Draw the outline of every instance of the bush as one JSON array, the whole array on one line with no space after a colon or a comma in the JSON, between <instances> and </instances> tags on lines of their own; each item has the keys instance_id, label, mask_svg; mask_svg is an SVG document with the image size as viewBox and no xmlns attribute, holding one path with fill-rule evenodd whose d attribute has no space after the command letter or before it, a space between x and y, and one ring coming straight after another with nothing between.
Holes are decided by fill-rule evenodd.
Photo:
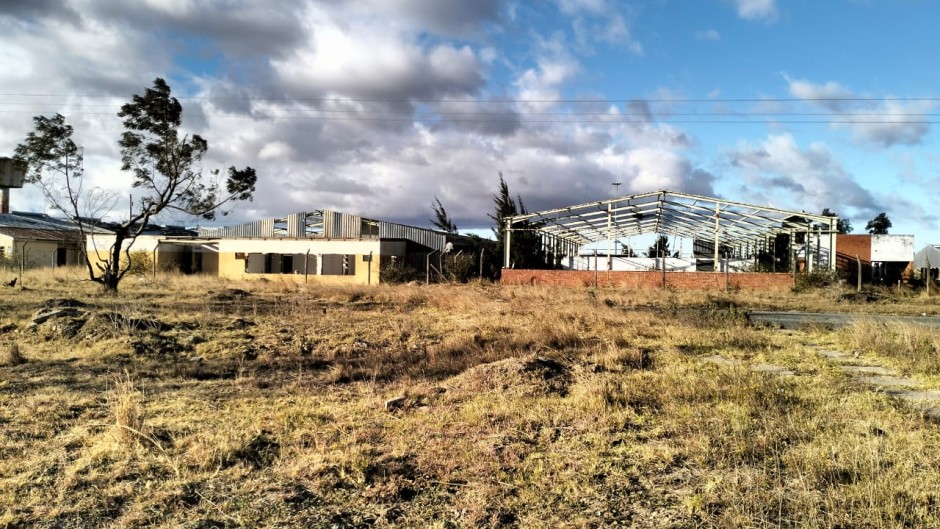
<instances>
[{"instance_id":1,"label":"bush","mask_svg":"<svg viewBox=\"0 0 940 529\"><path fill-rule=\"evenodd\" d=\"M388 263L383 263L380 268L380 281L384 283L389 283L394 284L401 283L405 283L422 279L420 273L413 268L400 262L390 262Z\"/></svg>"},{"instance_id":2,"label":"bush","mask_svg":"<svg viewBox=\"0 0 940 529\"><path fill-rule=\"evenodd\" d=\"M129 267L128 275L148 275L153 273L153 254L149 252L141 250L129 252L128 257Z\"/></svg>"},{"instance_id":3,"label":"bush","mask_svg":"<svg viewBox=\"0 0 940 529\"><path fill-rule=\"evenodd\" d=\"M825 288L840 284L841 279L836 271L828 270L815 270L811 272L801 273L796 276L796 281L793 290L797 292L801 292L817 288Z\"/></svg>"},{"instance_id":4,"label":"bush","mask_svg":"<svg viewBox=\"0 0 940 529\"><path fill-rule=\"evenodd\" d=\"M476 257L471 254L460 254L458 255L446 256L444 260L444 276L451 282L465 283L475 278L479 277L479 263Z\"/></svg>"}]
</instances>

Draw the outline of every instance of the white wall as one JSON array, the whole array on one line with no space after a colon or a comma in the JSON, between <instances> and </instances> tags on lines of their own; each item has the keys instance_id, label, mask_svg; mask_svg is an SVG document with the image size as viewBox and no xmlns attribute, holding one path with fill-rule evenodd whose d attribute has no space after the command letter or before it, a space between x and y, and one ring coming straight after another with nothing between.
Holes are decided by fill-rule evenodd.
<instances>
[{"instance_id":1,"label":"white wall","mask_svg":"<svg viewBox=\"0 0 940 529\"><path fill-rule=\"evenodd\" d=\"M380 240L343 240L329 239L325 240L311 239L223 239L218 242L219 253L268 253L291 254L305 254L308 250L312 254L334 254L367 255L372 252L376 255L380 254Z\"/></svg>"},{"instance_id":2,"label":"white wall","mask_svg":"<svg viewBox=\"0 0 940 529\"><path fill-rule=\"evenodd\" d=\"M872 235L871 246L871 262L908 262L913 259L914 251L914 235L899 235L887 234L885 235Z\"/></svg>"}]
</instances>

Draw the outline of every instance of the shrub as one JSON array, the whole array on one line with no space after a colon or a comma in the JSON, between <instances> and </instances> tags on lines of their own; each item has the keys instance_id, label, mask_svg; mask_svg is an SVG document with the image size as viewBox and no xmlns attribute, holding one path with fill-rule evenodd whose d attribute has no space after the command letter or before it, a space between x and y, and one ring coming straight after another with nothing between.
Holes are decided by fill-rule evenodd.
<instances>
[{"instance_id":1,"label":"shrub","mask_svg":"<svg viewBox=\"0 0 940 529\"><path fill-rule=\"evenodd\" d=\"M479 263L473 254L462 254L446 256L444 260L444 274L447 279L452 282L456 282L465 283L475 278L479 277Z\"/></svg>"},{"instance_id":2,"label":"shrub","mask_svg":"<svg viewBox=\"0 0 940 529\"><path fill-rule=\"evenodd\" d=\"M15 366L20 365L27 362L27 360L22 354L17 343L14 342L10 344L9 348L7 349L7 353L4 359L4 364L10 366Z\"/></svg>"},{"instance_id":3,"label":"shrub","mask_svg":"<svg viewBox=\"0 0 940 529\"><path fill-rule=\"evenodd\" d=\"M149 252L141 250L130 251L128 261L130 267L128 273L130 275L147 275L153 273L153 254Z\"/></svg>"},{"instance_id":4,"label":"shrub","mask_svg":"<svg viewBox=\"0 0 940 529\"><path fill-rule=\"evenodd\" d=\"M836 271L828 270L813 270L815 271L798 274L796 277L796 282L793 290L797 292L801 292L817 288L824 288L840 284L840 278Z\"/></svg>"},{"instance_id":5,"label":"shrub","mask_svg":"<svg viewBox=\"0 0 940 529\"><path fill-rule=\"evenodd\" d=\"M421 279L420 273L413 268L400 262L391 262L387 263L383 263L380 269L380 277L382 282L394 284L399 283L405 283Z\"/></svg>"}]
</instances>

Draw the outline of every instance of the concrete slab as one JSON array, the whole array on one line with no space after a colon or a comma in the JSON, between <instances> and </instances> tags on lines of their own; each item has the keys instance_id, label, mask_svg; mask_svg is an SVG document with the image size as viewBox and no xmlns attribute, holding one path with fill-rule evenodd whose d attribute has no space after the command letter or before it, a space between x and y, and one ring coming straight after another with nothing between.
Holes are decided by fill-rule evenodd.
<instances>
[{"instance_id":1,"label":"concrete slab","mask_svg":"<svg viewBox=\"0 0 940 529\"><path fill-rule=\"evenodd\" d=\"M912 390L891 388L893 389L885 389L884 393L910 401L915 402L940 402L940 391L928 390Z\"/></svg>"},{"instance_id":2,"label":"concrete slab","mask_svg":"<svg viewBox=\"0 0 940 529\"><path fill-rule=\"evenodd\" d=\"M753 371L763 372L780 376L794 376L797 374L795 372L784 366L775 365L767 364L758 364L751 367Z\"/></svg>"},{"instance_id":3,"label":"concrete slab","mask_svg":"<svg viewBox=\"0 0 940 529\"><path fill-rule=\"evenodd\" d=\"M839 351L822 350L818 350L817 354L822 357L831 362L841 364L854 364L856 365L865 363L864 360L861 360L853 354Z\"/></svg>"},{"instance_id":4,"label":"concrete slab","mask_svg":"<svg viewBox=\"0 0 940 529\"><path fill-rule=\"evenodd\" d=\"M719 355L711 355L713 356L703 357L702 360L712 363L723 365L737 365L741 362L736 360L726 358Z\"/></svg>"},{"instance_id":5,"label":"concrete slab","mask_svg":"<svg viewBox=\"0 0 940 529\"><path fill-rule=\"evenodd\" d=\"M817 352L818 355L829 359L836 359L853 358L847 353L838 351L818 349Z\"/></svg>"},{"instance_id":6,"label":"concrete slab","mask_svg":"<svg viewBox=\"0 0 940 529\"><path fill-rule=\"evenodd\" d=\"M871 385L881 387L917 387L919 383L915 380L907 377L885 376L866 376L862 377L857 377L856 380Z\"/></svg>"},{"instance_id":7,"label":"concrete slab","mask_svg":"<svg viewBox=\"0 0 940 529\"><path fill-rule=\"evenodd\" d=\"M861 375L897 376L897 374L894 370L879 366L842 365L836 366L836 368L848 374Z\"/></svg>"}]
</instances>

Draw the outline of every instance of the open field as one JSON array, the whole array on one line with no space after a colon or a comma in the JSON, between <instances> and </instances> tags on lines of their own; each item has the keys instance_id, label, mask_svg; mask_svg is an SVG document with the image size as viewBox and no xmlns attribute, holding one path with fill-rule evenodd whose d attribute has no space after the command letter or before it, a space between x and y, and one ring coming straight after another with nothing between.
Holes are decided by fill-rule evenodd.
<instances>
[{"instance_id":1,"label":"open field","mask_svg":"<svg viewBox=\"0 0 940 529\"><path fill-rule=\"evenodd\" d=\"M314 287L270 282L236 283L172 275L124 281L120 295L104 296L74 270L26 274L22 288L0 288L0 527L729 527L940 527L940 426L905 403L858 383L813 351L826 346L895 369L929 389L940 390L940 333L910 326L886 327L864 321L842 330L811 329L793 333L747 326L743 312L749 308L921 314L940 314L938 301L911 292L869 303L838 301L840 291L719 293L483 286ZM749 369L762 363L783 366L799 375L785 377ZM717 355L738 363L704 361ZM39 311L50 319L32 326Z\"/></svg>"}]
</instances>

